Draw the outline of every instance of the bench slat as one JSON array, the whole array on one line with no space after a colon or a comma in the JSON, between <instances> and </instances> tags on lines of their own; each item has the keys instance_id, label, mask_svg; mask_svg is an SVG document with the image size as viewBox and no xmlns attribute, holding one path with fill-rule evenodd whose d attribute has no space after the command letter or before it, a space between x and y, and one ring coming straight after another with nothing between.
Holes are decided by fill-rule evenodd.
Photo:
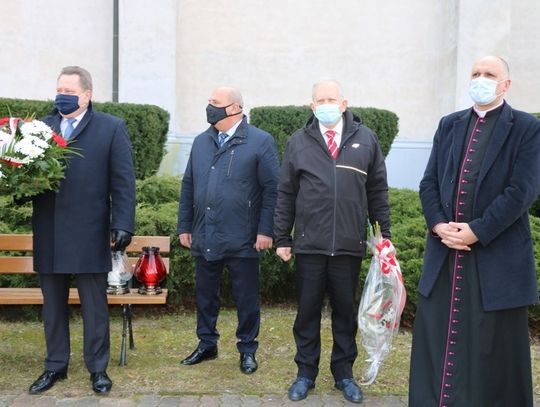
<instances>
[{"instance_id":1,"label":"bench slat","mask_svg":"<svg viewBox=\"0 0 540 407\"><path fill-rule=\"evenodd\" d=\"M129 253L140 253L143 247L150 246L159 247L161 253L170 253L170 238L167 236L133 236L131 244L125 249ZM0 234L0 251L33 251L32 242L32 234Z\"/></svg>"},{"instance_id":2,"label":"bench slat","mask_svg":"<svg viewBox=\"0 0 540 407\"><path fill-rule=\"evenodd\" d=\"M33 251L32 242L32 234L0 234L0 250L13 251Z\"/></svg>"},{"instance_id":3,"label":"bench slat","mask_svg":"<svg viewBox=\"0 0 540 407\"><path fill-rule=\"evenodd\" d=\"M5 256L0 256L0 274L34 274L33 267L33 261L32 257L26 256L19 256L15 257ZM135 267L139 257L131 257L127 259L131 266L131 267ZM169 258L162 258L163 261L166 267L167 273L169 272Z\"/></svg>"},{"instance_id":4,"label":"bench slat","mask_svg":"<svg viewBox=\"0 0 540 407\"><path fill-rule=\"evenodd\" d=\"M0 288L0 304L5 305L22 305L43 304L43 297L40 288ZM120 295L108 295L108 303L120 305L125 304L165 304L167 296L167 289L163 289L163 293L156 295L142 295L138 294L137 289L131 289L130 294ZM78 293L76 288L70 288L68 304L80 304Z\"/></svg>"}]
</instances>

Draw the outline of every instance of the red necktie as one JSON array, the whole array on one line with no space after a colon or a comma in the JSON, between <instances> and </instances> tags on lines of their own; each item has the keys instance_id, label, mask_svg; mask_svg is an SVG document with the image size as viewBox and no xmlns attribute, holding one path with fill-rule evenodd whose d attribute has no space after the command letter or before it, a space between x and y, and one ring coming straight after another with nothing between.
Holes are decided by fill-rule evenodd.
<instances>
[{"instance_id":1,"label":"red necktie","mask_svg":"<svg viewBox=\"0 0 540 407\"><path fill-rule=\"evenodd\" d=\"M327 130L324 134L328 137L327 144L328 148L333 160L336 160L338 153L338 147L334 138L336 134L337 133L333 130Z\"/></svg>"}]
</instances>

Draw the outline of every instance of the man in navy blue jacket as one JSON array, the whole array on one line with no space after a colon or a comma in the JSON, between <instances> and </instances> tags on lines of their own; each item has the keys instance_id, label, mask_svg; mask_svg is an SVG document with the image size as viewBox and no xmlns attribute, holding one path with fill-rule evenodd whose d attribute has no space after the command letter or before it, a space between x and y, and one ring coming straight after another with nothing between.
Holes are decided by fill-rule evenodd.
<instances>
[{"instance_id":1,"label":"man in navy blue jacket","mask_svg":"<svg viewBox=\"0 0 540 407\"><path fill-rule=\"evenodd\" d=\"M130 242L134 229L135 207L135 179L130 138L124 121L117 117L93 110L91 100L93 87L90 72L78 66L64 67L57 81L55 108L54 112L42 120L71 143L80 154L69 157L64 179L58 192L48 191L33 198L33 239L34 269L38 274L44 299L43 316L47 352L43 374L29 387L30 394L39 394L49 389L59 380L66 379L70 356L69 311L68 298L71 276L75 276L80 299L84 328L84 362L91 375L92 388L97 394L108 393L113 385L106 372L110 352L108 306L106 293L108 273L111 269L111 241L115 243L112 250L124 250Z\"/></svg>"},{"instance_id":2,"label":"man in navy blue jacket","mask_svg":"<svg viewBox=\"0 0 540 407\"><path fill-rule=\"evenodd\" d=\"M428 230L413 336L409 397L409 406L533 406L527 312L527 306L536 303L538 298L532 240L527 211L540 192L540 121L528 114L511 108L503 98L510 85L508 65L502 58L490 56L479 59L473 66L469 90L474 107L448 115L441 120L433 141L433 149L419 190Z\"/></svg>"},{"instance_id":3,"label":"man in navy blue jacket","mask_svg":"<svg viewBox=\"0 0 540 407\"><path fill-rule=\"evenodd\" d=\"M223 267L228 267L238 314L237 345L240 356L240 370L247 374L254 373L258 366L255 358L260 323L259 290L259 259L262 252L272 247L273 215L276 200L279 165L276 145L271 135L247 123L242 111L243 101L240 92L236 88L220 87L213 91L206 109L209 128L195 138L182 183L177 231L182 245L191 249L196 265L197 334L200 342L195 351L181 362L186 365L193 365L205 360L217 358L219 334L216 327L220 304L219 290Z\"/></svg>"}]
</instances>

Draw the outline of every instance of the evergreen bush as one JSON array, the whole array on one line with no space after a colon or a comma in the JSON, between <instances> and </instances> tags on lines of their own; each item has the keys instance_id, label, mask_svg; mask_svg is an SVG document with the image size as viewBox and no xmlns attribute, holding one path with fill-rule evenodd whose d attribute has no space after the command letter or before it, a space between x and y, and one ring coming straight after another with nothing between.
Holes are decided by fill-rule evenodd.
<instances>
[{"instance_id":1,"label":"evergreen bush","mask_svg":"<svg viewBox=\"0 0 540 407\"><path fill-rule=\"evenodd\" d=\"M268 132L275 138L278 149L281 155L283 154L288 138L297 130L304 126L312 113L310 106L267 106L263 107L257 107L250 110L250 123ZM372 108L350 107L347 109L360 118L364 124L375 132L378 138L384 155L388 154L392 143L398 132L398 118L396 114L387 110Z\"/></svg>"},{"instance_id":2,"label":"evergreen bush","mask_svg":"<svg viewBox=\"0 0 540 407\"><path fill-rule=\"evenodd\" d=\"M162 159L164 155L169 123L169 113L159 107L151 105L104 102L106 103L92 102L94 109L114 115L124 119L126 123L133 147L134 163L137 178L142 179L157 173ZM53 101L46 101L0 98L0 117L12 116L25 118L34 114L37 119L47 115L54 109Z\"/></svg>"},{"instance_id":3,"label":"evergreen bush","mask_svg":"<svg viewBox=\"0 0 540 407\"><path fill-rule=\"evenodd\" d=\"M180 178L172 176L153 176L137 182L136 234L171 236L170 270L165 284L169 291L169 304L194 304L195 272L194 262L189 250L180 247L176 231ZM402 321L406 327L412 323L416 306L418 282L421 274L426 231L425 222L422 213L418 192L405 189L390 189L390 196L392 241L396 247L407 292L407 303ZM281 262L273 250L267 252L261 260L260 293L263 302L269 303L296 302L294 259L287 263ZM31 205L14 206L10 197L0 197L0 233L30 233ZM37 286L37 279L33 276L0 276L0 286ZM531 225L536 257L537 278L540 282L540 218L531 216ZM229 306L234 304L226 272L222 280L222 303ZM529 307L531 323L540 324L540 305ZM370 258L366 255L360 276L359 296L369 266Z\"/></svg>"}]
</instances>

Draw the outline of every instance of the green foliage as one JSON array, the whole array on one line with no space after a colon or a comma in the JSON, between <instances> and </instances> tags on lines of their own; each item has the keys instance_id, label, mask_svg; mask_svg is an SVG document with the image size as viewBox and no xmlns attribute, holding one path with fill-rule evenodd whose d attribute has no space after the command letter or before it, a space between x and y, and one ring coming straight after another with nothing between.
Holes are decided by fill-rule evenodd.
<instances>
[{"instance_id":1,"label":"green foliage","mask_svg":"<svg viewBox=\"0 0 540 407\"><path fill-rule=\"evenodd\" d=\"M126 122L133 146L135 171L137 179L142 179L157 173L159 166L164 155L168 129L169 113L159 107L151 105L106 102L106 103L93 102L94 110L105 112L123 118ZM0 98L0 117L13 116L22 118L34 115L37 119L47 115L53 110L53 101L44 101L17 99Z\"/></svg>"},{"instance_id":2,"label":"green foliage","mask_svg":"<svg viewBox=\"0 0 540 407\"><path fill-rule=\"evenodd\" d=\"M531 231L532 237L534 244L535 257L536 265L536 272L537 280L540 286L540 217L530 216ZM529 308L529 315L530 321L540 328L540 304L537 304Z\"/></svg>"},{"instance_id":3,"label":"green foliage","mask_svg":"<svg viewBox=\"0 0 540 407\"><path fill-rule=\"evenodd\" d=\"M287 140L295 131L303 127L311 115L311 109L307 106L267 106L265 107L257 107L250 110L250 123L272 134L276 141L278 150L281 155L284 151ZM398 118L396 114L387 110L372 108L349 107L348 109L354 114L361 118L364 124L376 133L384 155L388 154L391 145L398 132Z\"/></svg>"},{"instance_id":4,"label":"green foliage","mask_svg":"<svg viewBox=\"0 0 540 407\"><path fill-rule=\"evenodd\" d=\"M61 180L65 179L66 158L74 154L78 155L77 149L69 148L63 138L51 132L49 128L38 121L27 122L19 121L16 126L15 134L9 145L5 145L0 148L0 156L8 157L16 163L23 163L23 165L15 165L9 162L0 161L0 195L10 195L19 200L28 197L50 190L58 191ZM1 133L11 134L9 121L0 127Z\"/></svg>"},{"instance_id":5,"label":"green foliage","mask_svg":"<svg viewBox=\"0 0 540 407\"><path fill-rule=\"evenodd\" d=\"M136 191L137 201L145 206L152 205L156 205L167 202L178 202L180 187L180 180L178 177L170 175L161 175L159 176L155 176L149 177L143 180L138 180L136 184Z\"/></svg>"},{"instance_id":6,"label":"green foliage","mask_svg":"<svg viewBox=\"0 0 540 407\"><path fill-rule=\"evenodd\" d=\"M136 234L171 236L170 269L165 285L169 290L169 304L190 304L194 302L195 277L195 266L190 251L180 246L176 232L180 178L172 176L153 176L137 182ZM392 230L392 241L396 247L407 291L407 303L402 321L406 326L411 324L417 299L417 286L421 273L426 232L426 228L417 191L403 189L390 189L390 197ZM268 251L261 260L260 293L262 301L268 303L294 302L296 297L294 259L287 263L282 262L273 251ZM18 206L12 204L10 197L0 197L0 233L30 233L31 208L29 204ZM531 216L531 226L536 255L537 277L540 282L540 218ZM23 276L4 276L0 281L0 286L36 286L35 277ZM222 278L222 287L223 305L234 305L227 273ZM540 325L540 305L529 308L531 321ZM365 258L360 276L359 295L369 266L369 256Z\"/></svg>"},{"instance_id":7,"label":"green foliage","mask_svg":"<svg viewBox=\"0 0 540 407\"><path fill-rule=\"evenodd\" d=\"M530 214L537 217L540 217L540 195L532 205L529 211ZM539 119L540 119L540 113L532 113L533 115Z\"/></svg>"},{"instance_id":8,"label":"green foliage","mask_svg":"<svg viewBox=\"0 0 540 407\"><path fill-rule=\"evenodd\" d=\"M530 214L537 217L540 217L540 195L532 205L529 211Z\"/></svg>"}]
</instances>

